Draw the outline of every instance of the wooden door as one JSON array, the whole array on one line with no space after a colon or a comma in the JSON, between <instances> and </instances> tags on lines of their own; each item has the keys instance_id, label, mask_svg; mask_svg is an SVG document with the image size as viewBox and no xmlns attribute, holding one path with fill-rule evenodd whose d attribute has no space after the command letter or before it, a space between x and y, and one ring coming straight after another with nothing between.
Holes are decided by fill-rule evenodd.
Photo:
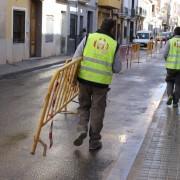
<instances>
[{"instance_id":1,"label":"wooden door","mask_svg":"<svg viewBox=\"0 0 180 180\"><path fill-rule=\"evenodd\" d=\"M36 3L33 1L31 1L31 7L30 22L30 56L32 57L36 56Z\"/></svg>"}]
</instances>

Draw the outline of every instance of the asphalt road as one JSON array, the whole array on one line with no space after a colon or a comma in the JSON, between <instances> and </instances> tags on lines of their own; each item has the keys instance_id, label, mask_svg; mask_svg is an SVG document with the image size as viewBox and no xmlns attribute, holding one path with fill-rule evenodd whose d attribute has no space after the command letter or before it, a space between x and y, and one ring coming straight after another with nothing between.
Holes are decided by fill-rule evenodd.
<instances>
[{"instance_id":1,"label":"asphalt road","mask_svg":"<svg viewBox=\"0 0 180 180\"><path fill-rule=\"evenodd\" d=\"M105 179L122 180L126 177L140 147L154 111L157 107L158 103L161 98L164 88L164 68L158 56L156 56L153 61L147 61L143 60L140 64L132 63L132 69L126 70L125 68L122 73L114 76L113 83L109 94L103 132L103 149L96 153L89 153L88 148L88 140L86 140L82 147L77 148L73 146L73 141L76 134L76 125L78 121L78 117L74 115L57 115L54 120L54 145L52 149L48 151L47 157L42 157L42 147L38 145L36 153L33 157L30 153L33 137L37 124L44 98L46 94L50 78L55 71L56 67L36 71L29 73L23 74L6 79L0 80L0 180L22 180L41 180L39 179L48 180L101 180ZM41 136L43 140L48 143L48 131L49 125L43 129ZM78 105L73 103L70 107L71 111L76 111Z\"/></svg>"}]
</instances>

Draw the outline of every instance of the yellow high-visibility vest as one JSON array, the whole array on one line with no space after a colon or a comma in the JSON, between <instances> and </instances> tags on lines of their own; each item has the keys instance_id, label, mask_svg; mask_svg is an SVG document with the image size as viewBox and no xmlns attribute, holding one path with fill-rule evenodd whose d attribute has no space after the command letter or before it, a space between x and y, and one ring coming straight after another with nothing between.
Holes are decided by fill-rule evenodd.
<instances>
[{"instance_id":1,"label":"yellow high-visibility vest","mask_svg":"<svg viewBox=\"0 0 180 180\"><path fill-rule=\"evenodd\" d=\"M110 37L104 34L98 33L91 33L93 34L89 34L84 50L83 55L83 60L81 61L81 65L80 70L78 76L82 79L97 83L104 84L111 84L113 72L112 71L112 66L116 49L117 45L117 41L116 41Z\"/></svg>"},{"instance_id":2,"label":"yellow high-visibility vest","mask_svg":"<svg viewBox=\"0 0 180 180\"><path fill-rule=\"evenodd\" d=\"M179 70L180 70L180 38L172 38L169 42L170 44L170 48L167 59L166 60L166 68L170 69Z\"/></svg>"}]
</instances>

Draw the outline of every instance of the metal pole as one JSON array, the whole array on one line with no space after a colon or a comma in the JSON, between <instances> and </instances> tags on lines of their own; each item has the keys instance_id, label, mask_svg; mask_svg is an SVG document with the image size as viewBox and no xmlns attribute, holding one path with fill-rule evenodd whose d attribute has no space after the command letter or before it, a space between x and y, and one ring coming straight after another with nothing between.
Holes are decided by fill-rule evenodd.
<instances>
[{"instance_id":1,"label":"metal pole","mask_svg":"<svg viewBox=\"0 0 180 180\"><path fill-rule=\"evenodd\" d=\"M76 15L75 28L75 51L77 47L77 35L78 21L78 0L76 2Z\"/></svg>"}]
</instances>

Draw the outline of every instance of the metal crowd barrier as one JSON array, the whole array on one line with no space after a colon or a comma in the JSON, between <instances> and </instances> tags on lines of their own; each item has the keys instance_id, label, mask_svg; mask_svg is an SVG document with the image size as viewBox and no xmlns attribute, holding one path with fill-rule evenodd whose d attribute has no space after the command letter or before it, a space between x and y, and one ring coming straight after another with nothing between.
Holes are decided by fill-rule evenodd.
<instances>
[{"instance_id":1,"label":"metal crowd barrier","mask_svg":"<svg viewBox=\"0 0 180 180\"><path fill-rule=\"evenodd\" d=\"M131 68L132 61L137 60L138 64L139 63L140 55L140 44L131 44L130 49L131 56L130 61L130 66Z\"/></svg>"},{"instance_id":2,"label":"metal crowd barrier","mask_svg":"<svg viewBox=\"0 0 180 180\"><path fill-rule=\"evenodd\" d=\"M76 82L76 78L81 59L82 58L78 58L78 59L71 61L71 59L67 60L64 66L62 67L55 73L50 82L48 90L42 110L37 129L34 138L31 154L35 154L35 152L38 142L42 145L43 145L44 149L43 155L45 156L46 154L47 145L41 140L40 136L42 129L49 121L53 122L53 118L57 113L61 113L62 112L67 111L67 106L78 94L78 85Z\"/></svg>"},{"instance_id":3,"label":"metal crowd barrier","mask_svg":"<svg viewBox=\"0 0 180 180\"><path fill-rule=\"evenodd\" d=\"M131 69L132 61L137 60L139 64L140 56L140 45L138 44L130 44L128 45L121 45L120 48L120 59L121 57L122 61L126 61L127 67L128 68L130 64L130 67Z\"/></svg>"},{"instance_id":4,"label":"metal crowd barrier","mask_svg":"<svg viewBox=\"0 0 180 180\"><path fill-rule=\"evenodd\" d=\"M121 60L126 62L127 67L128 69L129 63L129 45L121 45L119 50L120 52L120 58Z\"/></svg>"},{"instance_id":5,"label":"metal crowd barrier","mask_svg":"<svg viewBox=\"0 0 180 180\"><path fill-rule=\"evenodd\" d=\"M154 42L151 41L147 43L147 57L150 55L152 59L152 57L154 46Z\"/></svg>"}]
</instances>

